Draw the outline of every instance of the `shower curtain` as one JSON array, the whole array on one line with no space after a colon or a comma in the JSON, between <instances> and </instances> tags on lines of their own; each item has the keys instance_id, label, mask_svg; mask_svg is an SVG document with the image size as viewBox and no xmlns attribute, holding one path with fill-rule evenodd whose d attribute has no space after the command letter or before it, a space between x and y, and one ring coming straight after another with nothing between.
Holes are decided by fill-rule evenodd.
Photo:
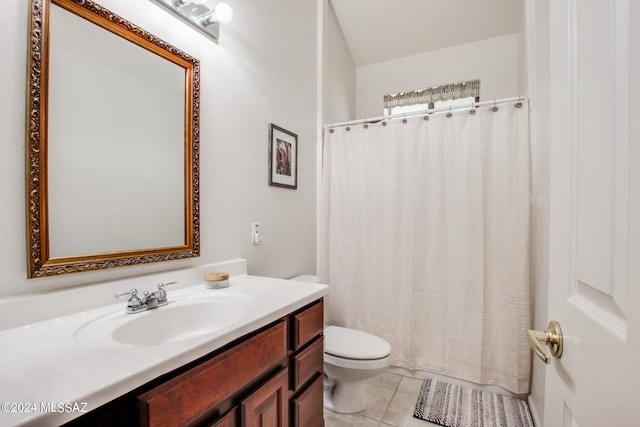
<instances>
[{"instance_id":1,"label":"shower curtain","mask_svg":"<svg viewBox=\"0 0 640 427\"><path fill-rule=\"evenodd\" d=\"M327 302L327 323L364 330L382 337L392 345L392 365L408 369L434 372L482 384L497 385L517 394L528 393L531 358L526 336L530 321L529 269L529 115L526 102L521 109L507 103L498 109L480 108L473 115L466 111L431 115L429 121L420 116L371 124L325 130L320 228L320 276L331 287Z\"/></svg>"}]
</instances>

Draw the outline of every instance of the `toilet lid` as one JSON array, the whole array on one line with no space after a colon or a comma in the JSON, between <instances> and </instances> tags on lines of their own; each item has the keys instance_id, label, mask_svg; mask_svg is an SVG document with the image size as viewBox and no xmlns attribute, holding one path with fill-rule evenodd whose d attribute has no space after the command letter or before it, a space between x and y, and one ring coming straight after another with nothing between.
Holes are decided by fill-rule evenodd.
<instances>
[{"instance_id":1,"label":"toilet lid","mask_svg":"<svg viewBox=\"0 0 640 427\"><path fill-rule=\"evenodd\" d=\"M324 329L324 339L325 353L335 356L344 358L360 360L369 360L380 359L389 356L391 349L390 344L380 337L362 331L336 326L329 326Z\"/></svg>"}]
</instances>

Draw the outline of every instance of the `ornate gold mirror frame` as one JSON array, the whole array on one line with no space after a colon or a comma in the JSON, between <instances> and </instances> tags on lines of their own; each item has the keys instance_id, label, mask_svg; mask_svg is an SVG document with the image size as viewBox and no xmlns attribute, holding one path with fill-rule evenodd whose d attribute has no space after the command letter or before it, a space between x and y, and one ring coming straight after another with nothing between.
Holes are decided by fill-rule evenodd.
<instances>
[{"instance_id":1,"label":"ornate gold mirror frame","mask_svg":"<svg viewBox=\"0 0 640 427\"><path fill-rule=\"evenodd\" d=\"M199 256L200 250L199 233L199 92L200 68L199 61L90 0L31 0L27 88L26 168L27 176L27 229L28 277L33 278L172 260ZM48 127L50 42L49 37L49 18L51 3L59 6L185 69L184 160L184 232L185 240L184 245L158 247L54 257L50 255L48 196Z\"/></svg>"}]
</instances>

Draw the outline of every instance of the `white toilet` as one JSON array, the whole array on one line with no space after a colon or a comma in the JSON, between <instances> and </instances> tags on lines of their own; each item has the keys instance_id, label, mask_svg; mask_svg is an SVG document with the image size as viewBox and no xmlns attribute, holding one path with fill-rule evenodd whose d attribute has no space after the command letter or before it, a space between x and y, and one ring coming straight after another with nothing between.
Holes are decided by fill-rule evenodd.
<instances>
[{"instance_id":1,"label":"white toilet","mask_svg":"<svg viewBox=\"0 0 640 427\"><path fill-rule=\"evenodd\" d=\"M366 406L366 394L365 381L374 377L385 371L389 365L391 347L389 343L381 338L372 334L357 330L335 326L325 326L324 331L324 371L325 375L324 388L324 405L327 409L341 413L353 413L363 411ZM312 275L295 276L292 280L320 283L320 278Z\"/></svg>"}]
</instances>

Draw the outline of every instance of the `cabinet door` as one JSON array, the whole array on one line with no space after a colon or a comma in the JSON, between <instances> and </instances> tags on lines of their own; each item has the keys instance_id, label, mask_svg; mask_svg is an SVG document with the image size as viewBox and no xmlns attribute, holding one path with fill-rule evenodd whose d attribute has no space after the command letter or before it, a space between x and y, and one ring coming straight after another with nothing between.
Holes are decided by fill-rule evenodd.
<instances>
[{"instance_id":1,"label":"cabinet door","mask_svg":"<svg viewBox=\"0 0 640 427\"><path fill-rule=\"evenodd\" d=\"M238 415L238 409L239 408L235 407L229 411L225 416L219 419L215 422L208 427L238 427L238 421L237 423Z\"/></svg>"},{"instance_id":2,"label":"cabinet door","mask_svg":"<svg viewBox=\"0 0 640 427\"><path fill-rule=\"evenodd\" d=\"M323 427L323 376L319 375L303 393L293 400L293 414L294 412L293 426L298 427Z\"/></svg>"},{"instance_id":3,"label":"cabinet door","mask_svg":"<svg viewBox=\"0 0 640 427\"><path fill-rule=\"evenodd\" d=\"M287 369L285 368L269 380L241 403L242 423L242 427L288 427L288 412L287 408L288 396L288 380Z\"/></svg>"}]
</instances>

